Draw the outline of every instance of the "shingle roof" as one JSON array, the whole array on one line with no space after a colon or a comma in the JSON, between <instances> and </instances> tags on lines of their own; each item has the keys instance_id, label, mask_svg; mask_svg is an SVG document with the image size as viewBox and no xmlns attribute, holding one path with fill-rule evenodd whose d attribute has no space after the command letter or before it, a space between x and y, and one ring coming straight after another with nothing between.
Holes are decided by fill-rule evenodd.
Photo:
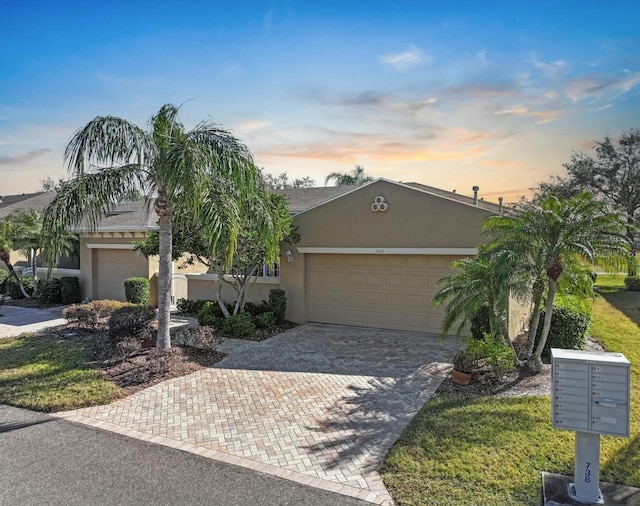
<instances>
[{"instance_id":1,"label":"shingle roof","mask_svg":"<svg viewBox=\"0 0 640 506\"><path fill-rule=\"evenodd\" d=\"M104 216L98 225L97 230L144 230L157 227L158 217L154 210L154 201L153 199L147 204L144 200L120 203ZM85 222L76 227L76 231L88 231L89 227Z\"/></svg>"},{"instance_id":2,"label":"shingle roof","mask_svg":"<svg viewBox=\"0 0 640 506\"><path fill-rule=\"evenodd\" d=\"M285 195L289 209L292 214L297 214L310 208L354 190L358 187L352 186L335 186L333 187L301 188L291 188L272 190L276 194Z\"/></svg>"},{"instance_id":3,"label":"shingle roof","mask_svg":"<svg viewBox=\"0 0 640 506\"><path fill-rule=\"evenodd\" d=\"M473 197L471 197L430 186L414 182L407 183L401 183L439 196L440 196L461 202L462 203L474 205L473 201ZM500 205L481 200L478 200L477 205L478 207L492 211L501 211Z\"/></svg>"},{"instance_id":4,"label":"shingle roof","mask_svg":"<svg viewBox=\"0 0 640 506\"><path fill-rule=\"evenodd\" d=\"M40 192L38 193L6 196L1 198L3 202L0 205L0 219L5 217L17 210L24 209L33 209L40 213L41 213L48 204L52 201L55 196L55 192Z\"/></svg>"}]
</instances>

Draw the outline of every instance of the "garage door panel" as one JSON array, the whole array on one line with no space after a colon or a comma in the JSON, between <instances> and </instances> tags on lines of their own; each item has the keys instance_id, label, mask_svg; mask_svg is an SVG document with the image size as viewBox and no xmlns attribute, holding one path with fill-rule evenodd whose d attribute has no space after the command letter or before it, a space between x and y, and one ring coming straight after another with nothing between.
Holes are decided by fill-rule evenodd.
<instances>
[{"instance_id":1,"label":"garage door panel","mask_svg":"<svg viewBox=\"0 0 640 506\"><path fill-rule=\"evenodd\" d=\"M366 272L366 285L369 287L382 288L384 285L384 275L381 273L376 273Z\"/></svg>"},{"instance_id":2,"label":"garage door panel","mask_svg":"<svg viewBox=\"0 0 640 506\"><path fill-rule=\"evenodd\" d=\"M352 304L357 304L359 305L363 303L365 299L365 292L361 291L348 291L347 301Z\"/></svg>"},{"instance_id":3,"label":"garage door panel","mask_svg":"<svg viewBox=\"0 0 640 506\"><path fill-rule=\"evenodd\" d=\"M405 294L399 293L386 293L386 304L392 306L401 306L405 305Z\"/></svg>"},{"instance_id":4,"label":"garage door panel","mask_svg":"<svg viewBox=\"0 0 640 506\"><path fill-rule=\"evenodd\" d=\"M443 308L433 308L431 301L437 290L436 282L450 273L449 263L455 257L444 256L436 257L413 255L314 255L310 256L310 320L329 323L360 325L373 327L431 332L440 332ZM343 258L332 261L326 259L332 256ZM326 273L319 276L319 272Z\"/></svg>"}]
</instances>

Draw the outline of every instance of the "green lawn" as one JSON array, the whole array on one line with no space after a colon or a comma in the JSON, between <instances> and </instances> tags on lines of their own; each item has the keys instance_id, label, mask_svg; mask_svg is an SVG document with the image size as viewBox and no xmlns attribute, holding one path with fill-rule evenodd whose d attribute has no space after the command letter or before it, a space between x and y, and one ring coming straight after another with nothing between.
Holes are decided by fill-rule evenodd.
<instances>
[{"instance_id":1,"label":"green lawn","mask_svg":"<svg viewBox=\"0 0 640 506\"><path fill-rule=\"evenodd\" d=\"M468 399L434 399L423 408L388 454L381 470L384 482L399 505L541 505L541 471L573 475L574 433L552 429L549 397L534 397L510 399L480 397ZM601 275L597 280L605 293L594 301L591 334L609 350L623 352L632 363L632 414L630 438L602 437L601 466L601 480L640 487L640 292L622 291L624 276L617 280Z\"/></svg>"},{"instance_id":2,"label":"green lawn","mask_svg":"<svg viewBox=\"0 0 640 506\"><path fill-rule=\"evenodd\" d=\"M61 411L91 405L106 404L122 396L122 390L105 379L101 371L90 369L87 364L87 351L84 344L72 343L57 338L35 335L0 340L0 403L46 412Z\"/></svg>"}]
</instances>

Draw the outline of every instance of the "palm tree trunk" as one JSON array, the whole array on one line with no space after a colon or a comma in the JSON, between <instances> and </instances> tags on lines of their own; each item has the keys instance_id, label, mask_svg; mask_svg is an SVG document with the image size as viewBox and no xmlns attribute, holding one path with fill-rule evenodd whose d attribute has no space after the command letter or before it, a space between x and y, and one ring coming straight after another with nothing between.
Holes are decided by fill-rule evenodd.
<instances>
[{"instance_id":1,"label":"palm tree trunk","mask_svg":"<svg viewBox=\"0 0 640 506\"><path fill-rule=\"evenodd\" d=\"M534 304L533 315L531 325L529 331L529 338L527 344L526 354L523 360L527 361L531 358L535 344L535 341L539 325L541 310L541 304L544 287L544 284L540 281L535 281L533 291Z\"/></svg>"},{"instance_id":2,"label":"palm tree trunk","mask_svg":"<svg viewBox=\"0 0 640 506\"><path fill-rule=\"evenodd\" d=\"M557 280L549 276L549 285L547 299L545 309L545 317L540 340L533 355L527 363L528 366L531 371L536 374L542 370L543 363L541 357L549 334L553 309L553 305L557 284Z\"/></svg>"},{"instance_id":3,"label":"palm tree trunk","mask_svg":"<svg viewBox=\"0 0 640 506\"><path fill-rule=\"evenodd\" d=\"M172 262L172 233L171 216L169 211L166 207L166 201L160 191L158 193L157 209L159 216L159 263L158 296L158 329L156 345L157 349L167 349L171 348L171 341L169 329L170 319L171 266Z\"/></svg>"}]
</instances>

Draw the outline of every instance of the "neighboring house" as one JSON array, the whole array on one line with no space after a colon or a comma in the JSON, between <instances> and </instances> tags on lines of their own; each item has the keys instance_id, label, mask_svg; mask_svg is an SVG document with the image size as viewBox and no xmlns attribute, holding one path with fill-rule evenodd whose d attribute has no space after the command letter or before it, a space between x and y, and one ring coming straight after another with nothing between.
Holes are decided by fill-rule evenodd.
<instances>
[{"instance_id":1,"label":"neighboring house","mask_svg":"<svg viewBox=\"0 0 640 506\"><path fill-rule=\"evenodd\" d=\"M286 197L302 240L294 246L283 244L277 276L261 276L253 287L248 300L256 302L266 299L271 288L280 287L287 293L287 318L295 322L316 322L439 333L443 309L431 307L437 281L451 272L450 265L453 260L477 254L476 245L485 240L481 235L482 224L486 217L501 212L500 206L416 183L401 183L380 179L357 187L351 186L276 190ZM157 257L146 259L133 251L133 242L144 238L149 230L157 228L155 213L140 201L119 205L105 217L93 233L79 226L80 244L81 286L83 297L124 299L124 279L135 276L148 277L152 283L152 304L157 300ZM218 276L206 272L206 267L198 264L181 269L179 261L174 263L173 298L213 299ZM511 303L510 314L510 334L514 337L524 324L527 309ZM232 292L225 289L222 294L232 303Z\"/></svg>"},{"instance_id":2,"label":"neighboring house","mask_svg":"<svg viewBox=\"0 0 640 506\"><path fill-rule=\"evenodd\" d=\"M47 205L52 201L55 196L55 192L35 192L37 193L4 196L0 196L0 221L17 210L34 210L41 214ZM18 251L10 251L10 260L18 272L29 266L29 261L24 252ZM79 259L76 257L63 257L59 259L58 266L63 269L79 269ZM44 267L41 259L37 258L37 263L38 267ZM75 274L71 271L69 272L61 272L60 275Z\"/></svg>"}]
</instances>

